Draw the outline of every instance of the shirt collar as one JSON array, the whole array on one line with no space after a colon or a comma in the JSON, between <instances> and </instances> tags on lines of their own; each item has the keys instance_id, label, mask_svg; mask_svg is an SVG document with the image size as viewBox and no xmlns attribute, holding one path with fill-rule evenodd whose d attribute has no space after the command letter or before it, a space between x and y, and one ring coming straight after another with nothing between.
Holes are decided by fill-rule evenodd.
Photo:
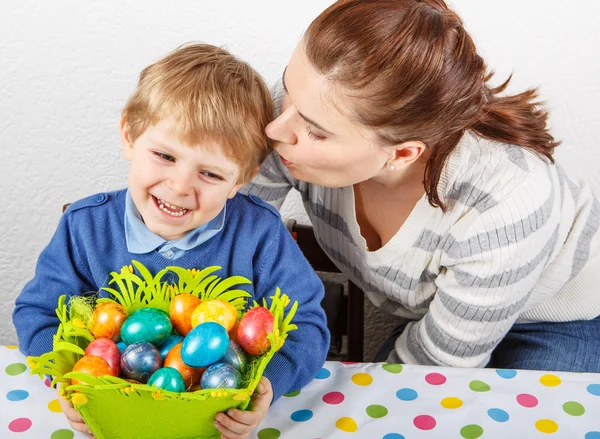
<instances>
[{"instance_id":1,"label":"shirt collar","mask_svg":"<svg viewBox=\"0 0 600 439\"><path fill-rule=\"evenodd\" d=\"M171 247L175 247L181 250L190 250L202 244L222 230L225 221L226 213L226 205L223 209L213 220L188 232L185 236L178 240L174 241L167 241L163 238L149 230L144 223L140 214L131 197L129 190L127 190L124 220L125 226L125 233L127 248L130 253L139 254L148 253L157 249L169 242Z\"/></svg>"}]
</instances>

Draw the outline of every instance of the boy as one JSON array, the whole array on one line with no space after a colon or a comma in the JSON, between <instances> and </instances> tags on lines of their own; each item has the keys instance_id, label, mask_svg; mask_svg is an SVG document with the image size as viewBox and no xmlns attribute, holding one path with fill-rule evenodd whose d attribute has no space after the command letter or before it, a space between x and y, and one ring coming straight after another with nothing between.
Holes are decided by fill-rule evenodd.
<instances>
[{"instance_id":1,"label":"boy","mask_svg":"<svg viewBox=\"0 0 600 439\"><path fill-rule=\"evenodd\" d=\"M217 415L216 425L225 437L245 437L264 417L271 402L283 394L306 385L324 363L329 343L325 314L320 305L323 294L323 286L284 226L277 211L258 199L237 194L238 189L252 178L270 149L264 130L273 113L269 91L260 77L250 66L217 47L197 44L181 48L142 71L137 89L124 107L121 123L121 137L125 158L131 162L127 190L98 194L73 203L62 217L55 235L39 257L35 275L17 299L13 316L21 351L27 355L39 355L52 349L52 337L59 323L54 312L59 295L100 291L107 284L109 274L137 259L154 273L169 265L197 268L213 265L221 266L220 276L242 275L253 281L248 290L256 301L273 294L277 286L300 306L294 320L299 329L291 332L282 349L268 365L249 413L235 410ZM74 410L67 406L64 411L75 429L90 432Z\"/></svg>"}]
</instances>

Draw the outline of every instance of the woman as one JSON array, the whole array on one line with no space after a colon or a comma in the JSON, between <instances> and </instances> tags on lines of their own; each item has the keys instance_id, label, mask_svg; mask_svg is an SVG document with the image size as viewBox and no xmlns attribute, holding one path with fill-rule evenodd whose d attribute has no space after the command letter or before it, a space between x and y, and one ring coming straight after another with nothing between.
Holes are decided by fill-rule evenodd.
<instances>
[{"instance_id":1,"label":"woman","mask_svg":"<svg viewBox=\"0 0 600 439\"><path fill-rule=\"evenodd\" d=\"M270 156L247 191L279 207L292 186L300 191L319 243L342 271L361 287L376 306L401 318L403 323L378 353L378 361L469 367L486 367L600 372L600 290L597 285L600 271L600 204L588 187L567 176L551 157L558 144L546 127L547 114L536 102L536 89L512 96L501 96L508 82L496 88L489 87L490 74L458 16L441 0L339 0L311 24L292 56L274 96L279 116L266 128L277 152Z\"/></svg>"}]
</instances>

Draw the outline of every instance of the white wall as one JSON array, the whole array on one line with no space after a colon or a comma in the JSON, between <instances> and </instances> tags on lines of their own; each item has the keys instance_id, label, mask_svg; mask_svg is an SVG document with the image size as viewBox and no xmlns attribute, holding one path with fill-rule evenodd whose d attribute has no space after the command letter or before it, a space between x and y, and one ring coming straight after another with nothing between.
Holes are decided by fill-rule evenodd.
<instances>
[{"instance_id":1,"label":"white wall","mask_svg":"<svg viewBox=\"0 0 600 439\"><path fill-rule=\"evenodd\" d=\"M0 3L0 188L3 207L0 214L0 267L3 284L0 294L0 343L14 343L16 339L10 317L16 296L33 273L36 258L53 233L63 204L95 192L120 188L126 184L127 163L121 158L118 129L120 110L134 87L141 69L184 42L195 40L223 46L253 64L270 83L279 76L290 53L310 20L329 4L331 0L276 0L164 1L126 2L114 0L91 2L56 0L47 2L5 0ZM582 0L559 8L548 6L549 0L521 0L489 1L455 0L454 4L463 15L481 50L501 78L515 70L513 90L521 90L532 84L541 84L542 96L554 111L551 121L556 135L566 142L557 155L579 174L591 177L600 189L600 177L596 163L599 159L600 113L596 108L600 99L600 61L591 44L599 37L600 5L593 0ZM286 206L285 215L303 217L302 209L296 200Z\"/></svg>"}]
</instances>

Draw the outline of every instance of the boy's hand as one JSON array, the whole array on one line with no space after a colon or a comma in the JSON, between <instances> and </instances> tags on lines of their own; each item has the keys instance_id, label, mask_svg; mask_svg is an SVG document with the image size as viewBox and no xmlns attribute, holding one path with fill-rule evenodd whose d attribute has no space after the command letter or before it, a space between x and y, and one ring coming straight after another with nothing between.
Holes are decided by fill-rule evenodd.
<instances>
[{"instance_id":1,"label":"boy's hand","mask_svg":"<svg viewBox=\"0 0 600 439\"><path fill-rule=\"evenodd\" d=\"M231 409L226 413L220 413L216 415L215 427L221 432L221 439L245 439L250 433L263 419L267 413L273 398L273 391L270 381L262 376L256 388L256 392L252 399L250 411L243 411L236 409Z\"/></svg>"},{"instance_id":2,"label":"boy's hand","mask_svg":"<svg viewBox=\"0 0 600 439\"><path fill-rule=\"evenodd\" d=\"M88 435L93 438L92 432L86 424L81 416L74 408L70 401L64 398L60 393L60 387L59 390L58 401L60 405L62 410L70 424L73 429L77 431L82 432Z\"/></svg>"}]
</instances>

